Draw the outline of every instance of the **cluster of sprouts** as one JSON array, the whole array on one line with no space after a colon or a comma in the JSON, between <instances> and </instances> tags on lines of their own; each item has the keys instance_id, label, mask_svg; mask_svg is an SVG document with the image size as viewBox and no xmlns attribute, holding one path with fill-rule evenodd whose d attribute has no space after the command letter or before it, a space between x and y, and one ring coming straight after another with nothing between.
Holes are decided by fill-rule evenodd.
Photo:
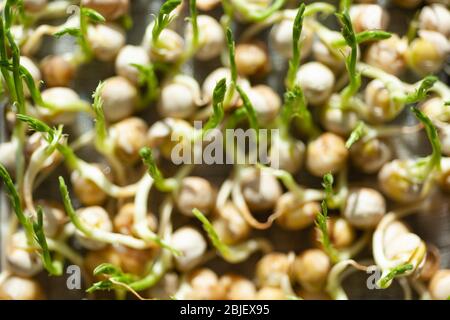
<instances>
[{"instance_id":1,"label":"cluster of sprouts","mask_svg":"<svg viewBox=\"0 0 450 320\"><path fill-rule=\"evenodd\" d=\"M380 271L375 284L380 290L399 284L408 300L413 295L425 299L450 299L450 266L441 265L438 248L403 222L405 216L417 213L424 215L444 208L450 187L450 90L447 83L450 48L450 13L447 1L392 1L386 8L375 1L340 1L339 7L322 1L250 0L165 0L151 16L138 41L128 42L127 35L136 32L131 14L132 0L2 0L0 7L0 67L5 139L0 145L0 177L10 204L0 223L9 225L1 247L0 299L43 299L47 296L36 277L40 272L56 278L64 275L67 265L77 265L82 272L84 295L93 299L102 291L110 292L114 298L165 299L347 299L358 296L341 286L350 271ZM174 155L195 153L191 146L207 149L217 135L225 136L219 149L231 159L231 167L220 163L174 162ZM226 135L227 130L249 130L259 149L267 148L267 159L252 162L252 150L243 152ZM115 71L115 75L104 79L93 73L96 85L87 96L77 85L80 74L99 64ZM394 27L389 8L396 6L418 11L407 25ZM241 264L254 271L253 276L215 271L216 264ZM47 42L57 42L72 38L74 46L65 52L44 50ZM409 151L404 140L413 136L422 153ZM273 236L281 230L291 249L286 251ZM270 142L264 145L260 132L271 131ZM251 256L259 257L253 266Z\"/></svg>"}]
</instances>

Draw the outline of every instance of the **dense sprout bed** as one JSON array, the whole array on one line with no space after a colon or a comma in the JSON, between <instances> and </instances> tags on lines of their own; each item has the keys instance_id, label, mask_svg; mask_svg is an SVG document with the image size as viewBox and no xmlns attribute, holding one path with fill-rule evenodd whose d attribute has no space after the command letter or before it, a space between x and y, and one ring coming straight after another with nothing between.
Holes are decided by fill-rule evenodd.
<instances>
[{"instance_id":1,"label":"dense sprout bed","mask_svg":"<svg viewBox=\"0 0 450 320\"><path fill-rule=\"evenodd\" d=\"M335 2L272 0L170 0L166 1L90 0L6 0L1 2L0 29L0 61L2 104L0 174L3 186L0 202L2 246L1 252L0 299L82 298L195 299L337 299L361 298L450 299L450 278L448 193L450 189L450 90L448 86L450 20L449 1L345 1Z\"/></svg>"}]
</instances>

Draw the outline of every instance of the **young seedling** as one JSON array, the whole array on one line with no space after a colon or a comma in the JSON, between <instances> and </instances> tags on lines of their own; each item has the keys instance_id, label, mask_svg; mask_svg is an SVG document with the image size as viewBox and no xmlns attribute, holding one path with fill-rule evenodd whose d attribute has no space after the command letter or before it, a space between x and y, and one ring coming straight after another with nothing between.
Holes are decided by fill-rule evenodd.
<instances>
[{"instance_id":1,"label":"young seedling","mask_svg":"<svg viewBox=\"0 0 450 320\"><path fill-rule=\"evenodd\" d=\"M193 209L192 213L202 224L204 229L211 241L213 245L225 260L230 263L239 263L245 260L253 253L257 250L266 247L266 243L256 240L249 240L244 243L234 246L229 246L224 243L220 238L212 225L209 221L204 214L197 209Z\"/></svg>"},{"instance_id":2,"label":"young seedling","mask_svg":"<svg viewBox=\"0 0 450 320\"><path fill-rule=\"evenodd\" d=\"M292 47L293 51L292 53L292 57L289 61L289 66L288 70L287 81L286 79L288 89L292 90L293 89L297 72L300 65L301 57L301 46L300 39L302 31L305 8L305 4L303 2L299 8L295 17L292 35L292 43L293 43Z\"/></svg>"},{"instance_id":3,"label":"young seedling","mask_svg":"<svg viewBox=\"0 0 450 320\"><path fill-rule=\"evenodd\" d=\"M235 44L233 34L230 28L227 28L227 41L231 74L233 88L236 88L243 102L244 108L247 114L249 122L251 128L255 130L257 139L259 135L259 127L256 114L251 102L248 97L244 90L238 83L238 76L237 69L235 61ZM235 91L233 90L229 90L231 97ZM225 100L228 101L230 97L226 97Z\"/></svg>"},{"instance_id":4,"label":"young seedling","mask_svg":"<svg viewBox=\"0 0 450 320\"><path fill-rule=\"evenodd\" d=\"M59 187L65 209L70 219L74 225L85 237L101 242L112 244L121 244L136 249L145 249L150 247L151 243L127 235L105 231L91 226L87 224L78 216L73 207L72 204L67 187L63 178L59 176ZM163 248L167 249L174 254L179 255L180 253L155 234L152 241Z\"/></svg>"},{"instance_id":5,"label":"young seedling","mask_svg":"<svg viewBox=\"0 0 450 320\"><path fill-rule=\"evenodd\" d=\"M33 226L34 236L36 242L41 249L41 258L43 262L44 267L51 275L58 276L62 275L63 270L63 266L62 262L57 260L53 261L48 246L46 237L44 233L43 222L43 212L42 207L37 207L37 221L33 222Z\"/></svg>"},{"instance_id":6,"label":"young seedling","mask_svg":"<svg viewBox=\"0 0 450 320\"><path fill-rule=\"evenodd\" d=\"M171 13L181 4L181 0L167 0L162 6L157 17L155 17L155 21L154 26L152 32L152 42L154 46L157 46L160 34L164 29L168 27L169 24L173 21L174 17Z\"/></svg>"},{"instance_id":7,"label":"young seedling","mask_svg":"<svg viewBox=\"0 0 450 320\"><path fill-rule=\"evenodd\" d=\"M89 23L105 23L105 18L101 14L91 8L81 7L79 15L79 28L73 27L66 27L61 30L56 32L53 35L58 38L59 38L65 35L69 35L76 38L79 45L81 49L83 56L83 61L89 61L93 58L93 53L90 45L88 39L88 29Z\"/></svg>"}]
</instances>

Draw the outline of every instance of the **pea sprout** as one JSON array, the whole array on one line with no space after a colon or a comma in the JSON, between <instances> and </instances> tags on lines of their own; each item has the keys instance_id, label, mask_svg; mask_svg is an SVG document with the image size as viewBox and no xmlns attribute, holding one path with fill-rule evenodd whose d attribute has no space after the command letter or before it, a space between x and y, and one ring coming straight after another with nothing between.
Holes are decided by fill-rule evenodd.
<instances>
[{"instance_id":1,"label":"pea sprout","mask_svg":"<svg viewBox=\"0 0 450 320\"><path fill-rule=\"evenodd\" d=\"M87 224L81 219L79 218L72 205L68 190L63 177L59 177L59 183L60 191L65 209L70 219L76 228L84 235L88 238L102 242L112 244L121 244L136 249L145 249L151 247L152 243L147 242L127 235L105 231L91 226ZM173 248L163 240L155 236L155 243L177 255L181 254L177 250Z\"/></svg>"},{"instance_id":2,"label":"pea sprout","mask_svg":"<svg viewBox=\"0 0 450 320\"><path fill-rule=\"evenodd\" d=\"M79 27L65 27L52 34L56 37L59 38L65 35L69 35L77 39L77 41L81 48L83 55L83 61L88 61L92 58L93 54L91 47L88 40L88 25L90 22L97 23L102 23L106 21L104 17L99 13L93 9L84 7L81 6L79 16Z\"/></svg>"},{"instance_id":3,"label":"pea sprout","mask_svg":"<svg viewBox=\"0 0 450 320\"><path fill-rule=\"evenodd\" d=\"M111 196L120 198L132 196L136 193L136 185L130 185L122 187L116 185L110 182L105 176L100 169L93 165L87 163L76 156L74 151L65 143L58 143L56 148L64 157L67 165L71 170L79 172L81 176L91 181L106 193ZM38 132L44 133L53 132L52 134L56 136L56 132L43 122L35 118L24 115L19 115L18 118L22 121L27 122L32 129Z\"/></svg>"},{"instance_id":4,"label":"pea sprout","mask_svg":"<svg viewBox=\"0 0 450 320\"><path fill-rule=\"evenodd\" d=\"M360 121L353 131L351 133L349 137L346 142L346 148L349 149L350 149L351 146L359 140L365 135L367 129L365 123L361 121Z\"/></svg>"},{"instance_id":5,"label":"pea sprout","mask_svg":"<svg viewBox=\"0 0 450 320\"><path fill-rule=\"evenodd\" d=\"M85 291L88 293L92 293L96 291L103 290L111 290L114 286L116 282L126 284L128 284L136 278L131 274L126 274L118 267L109 263L102 263L94 269L93 274L95 276L106 276L107 279L95 283Z\"/></svg>"},{"instance_id":6,"label":"pea sprout","mask_svg":"<svg viewBox=\"0 0 450 320\"><path fill-rule=\"evenodd\" d=\"M197 11L196 0L189 0L189 7L190 15L189 19L192 25L192 42L191 47L192 45L192 51L195 51L199 44L199 31L197 18L198 14Z\"/></svg>"},{"instance_id":7,"label":"pea sprout","mask_svg":"<svg viewBox=\"0 0 450 320\"><path fill-rule=\"evenodd\" d=\"M223 119L224 115L224 111L223 102L225 97L226 89L227 91L226 79L221 79L217 84L214 90L213 95L213 114L202 128L203 134L201 135L205 136L209 130L216 128L220 124Z\"/></svg>"},{"instance_id":8,"label":"pea sprout","mask_svg":"<svg viewBox=\"0 0 450 320\"><path fill-rule=\"evenodd\" d=\"M156 187L160 190L166 192L174 191L178 184L177 184L176 180L172 179L168 179L164 178L161 172L157 166L151 148L145 147L140 150L140 155L144 163L147 167L148 173L153 179Z\"/></svg>"},{"instance_id":9,"label":"pea sprout","mask_svg":"<svg viewBox=\"0 0 450 320\"><path fill-rule=\"evenodd\" d=\"M231 8L234 9L244 16L245 18L251 22L258 22L263 21L271 16L275 12L279 10L284 4L287 0L275 0L272 5L267 8L257 8L259 7L254 8L253 6L248 4L245 0L225 0L224 3L231 5Z\"/></svg>"},{"instance_id":10,"label":"pea sprout","mask_svg":"<svg viewBox=\"0 0 450 320\"><path fill-rule=\"evenodd\" d=\"M140 103L141 107L147 107L149 103L153 102L158 96L160 91L159 86L159 82L155 72L155 67L151 62L147 65L134 64L130 64L135 67L139 72L139 84L145 88L145 94Z\"/></svg>"},{"instance_id":11,"label":"pea sprout","mask_svg":"<svg viewBox=\"0 0 450 320\"><path fill-rule=\"evenodd\" d=\"M36 243L40 246L41 250L41 256L45 269L52 275L58 276L62 275L63 270L63 266L61 262L56 260L54 262L52 259L44 232L43 225L43 212L42 207L39 206L37 209L37 221L33 223L33 229Z\"/></svg>"},{"instance_id":12,"label":"pea sprout","mask_svg":"<svg viewBox=\"0 0 450 320\"><path fill-rule=\"evenodd\" d=\"M174 10L181 4L181 0L168 0L162 5L159 12L157 17L155 19L154 25L152 31L152 42L154 46L158 46L157 45L161 32L174 20L174 15L171 14L173 10Z\"/></svg>"},{"instance_id":13,"label":"pea sprout","mask_svg":"<svg viewBox=\"0 0 450 320\"><path fill-rule=\"evenodd\" d=\"M257 139L259 138L259 127L257 118L256 113L250 100L242 87L238 84L237 79L238 81L238 76L236 64L235 59L235 44L233 34L230 28L227 28L227 42L229 54L229 59L231 71L231 75L233 87L233 89L236 88L242 100L251 128L255 130ZM232 96L234 90L230 90ZM226 98L229 100L229 97Z\"/></svg>"},{"instance_id":14,"label":"pea sprout","mask_svg":"<svg viewBox=\"0 0 450 320\"><path fill-rule=\"evenodd\" d=\"M249 240L241 244L234 246L228 246L221 240L213 226L209 221L204 214L197 209L193 209L192 214L201 222L204 229L211 241L213 245L224 259L228 262L233 263L238 263L244 261L254 252L259 249L267 250L267 243L256 240Z\"/></svg>"},{"instance_id":15,"label":"pea sprout","mask_svg":"<svg viewBox=\"0 0 450 320\"><path fill-rule=\"evenodd\" d=\"M94 100L92 106L95 116L95 145L98 151L104 155L107 159L114 169L118 177L119 182L125 182L125 175L123 166L117 158L115 154L115 144L113 140L110 136L107 129L106 124L103 108L103 101L101 97L101 92L105 83L100 82L97 87L93 94Z\"/></svg>"},{"instance_id":16,"label":"pea sprout","mask_svg":"<svg viewBox=\"0 0 450 320\"><path fill-rule=\"evenodd\" d=\"M292 51L293 49L292 57L289 62L289 66L287 78L287 86L290 90L293 88L297 71L300 65L301 58L300 47L300 39L302 31L305 8L305 4L303 2L299 7L297 14L294 20L293 30L292 35L292 44L293 42Z\"/></svg>"},{"instance_id":17,"label":"pea sprout","mask_svg":"<svg viewBox=\"0 0 450 320\"><path fill-rule=\"evenodd\" d=\"M30 221L25 215L23 211L19 194L8 172L4 166L0 162L0 176L6 188L6 191L10 199L13 208L17 218L19 222L23 227L25 231L27 238L29 247L33 245L33 227Z\"/></svg>"},{"instance_id":18,"label":"pea sprout","mask_svg":"<svg viewBox=\"0 0 450 320\"><path fill-rule=\"evenodd\" d=\"M356 71L357 55L358 49L356 37L350 17L346 9L343 13L337 14L337 15L342 26L342 34L347 44L351 48L351 52L349 56L346 60L346 65L349 76L350 82L348 86L343 89L342 94L342 100L341 102L343 106L346 106L351 97L357 92L361 84L361 75Z\"/></svg>"},{"instance_id":19,"label":"pea sprout","mask_svg":"<svg viewBox=\"0 0 450 320\"><path fill-rule=\"evenodd\" d=\"M273 175L279 179L280 179L284 186L291 192L299 199L303 202L308 202L318 200L322 200L325 195L322 191L313 189L305 188L297 184L294 177L288 172L284 170L271 168L258 163L257 167L263 171Z\"/></svg>"},{"instance_id":20,"label":"pea sprout","mask_svg":"<svg viewBox=\"0 0 450 320\"><path fill-rule=\"evenodd\" d=\"M34 250L36 244L40 246L42 252L41 255L41 259L46 270L52 275L62 275L62 263L59 261L53 261L50 254L43 228L43 212L41 207L38 207L37 214L37 221L35 222L32 218L25 215L22 209L20 197L15 187L9 174L2 164L0 164L0 176L6 187L6 191L8 194L17 219L24 229L27 240L28 247L32 250Z\"/></svg>"},{"instance_id":21,"label":"pea sprout","mask_svg":"<svg viewBox=\"0 0 450 320\"><path fill-rule=\"evenodd\" d=\"M406 273L414 269L413 265L408 263L396 267L390 270L384 277L380 278L378 282L378 286L383 289L388 288L393 279Z\"/></svg>"},{"instance_id":22,"label":"pea sprout","mask_svg":"<svg viewBox=\"0 0 450 320\"><path fill-rule=\"evenodd\" d=\"M410 108L414 114L418 119L424 126L429 140L432 146L432 155L425 159L427 165L423 167L423 172L418 176L421 176L421 180L425 179L435 168L439 169L441 161L441 146L438 135L437 130L430 119L422 112L416 108Z\"/></svg>"},{"instance_id":23,"label":"pea sprout","mask_svg":"<svg viewBox=\"0 0 450 320\"><path fill-rule=\"evenodd\" d=\"M323 200L321 204L321 212L318 212L316 218L316 226L320 232L320 238L319 240L324 250L330 258L333 263L339 262L339 255L337 251L332 244L329 237L327 219L328 221L328 208L325 200Z\"/></svg>"}]
</instances>

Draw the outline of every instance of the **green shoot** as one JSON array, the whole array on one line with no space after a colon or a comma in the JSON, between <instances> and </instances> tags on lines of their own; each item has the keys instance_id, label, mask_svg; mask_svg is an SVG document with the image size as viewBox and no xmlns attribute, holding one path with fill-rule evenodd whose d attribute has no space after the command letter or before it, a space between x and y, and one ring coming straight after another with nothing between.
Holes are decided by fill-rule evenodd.
<instances>
[{"instance_id":1,"label":"green shoot","mask_svg":"<svg viewBox=\"0 0 450 320\"><path fill-rule=\"evenodd\" d=\"M287 85L290 90L294 85L297 71L300 65L301 58L301 54L300 45L301 45L300 40L303 24L303 20L305 9L305 5L306 4L302 3L299 8L296 16L294 22L292 36L293 50L292 57L289 62L289 66L287 80Z\"/></svg>"},{"instance_id":2,"label":"green shoot","mask_svg":"<svg viewBox=\"0 0 450 320\"><path fill-rule=\"evenodd\" d=\"M284 95L284 104L283 109L281 115L283 123L288 126L288 124L293 117L296 117L300 120L296 123L302 131L309 137L311 138L318 135L320 133L320 129L315 125L311 113L307 107L306 99L301 88L295 85L292 90L288 90Z\"/></svg>"},{"instance_id":3,"label":"green shoot","mask_svg":"<svg viewBox=\"0 0 450 320\"><path fill-rule=\"evenodd\" d=\"M236 86L238 76L236 63L235 62L235 44L233 34L230 28L227 28L226 33L227 42L229 58L229 62L230 66L232 83Z\"/></svg>"},{"instance_id":4,"label":"green shoot","mask_svg":"<svg viewBox=\"0 0 450 320\"><path fill-rule=\"evenodd\" d=\"M91 234L90 230L84 226L84 225L79 218L74 209L70 197L67 186L63 177L59 176L59 187L63 202L64 207L70 219L77 229L78 229L84 234L88 236Z\"/></svg>"},{"instance_id":5,"label":"green shoot","mask_svg":"<svg viewBox=\"0 0 450 320\"><path fill-rule=\"evenodd\" d=\"M275 12L279 10L284 4L287 0L275 0L271 6L267 8L256 10L253 6L249 6L247 0L230 0L233 7L237 9L244 17L252 22L258 22L263 21L269 17ZM229 1L223 1L224 5Z\"/></svg>"},{"instance_id":6,"label":"green shoot","mask_svg":"<svg viewBox=\"0 0 450 320\"><path fill-rule=\"evenodd\" d=\"M444 103L445 106L450 106L450 101L447 101L445 102Z\"/></svg>"},{"instance_id":7,"label":"green shoot","mask_svg":"<svg viewBox=\"0 0 450 320\"><path fill-rule=\"evenodd\" d=\"M53 32L53 36L59 38L63 36L68 35L76 38L80 38L82 36L81 31L79 28L73 27L68 27L54 33Z\"/></svg>"},{"instance_id":8,"label":"green shoot","mask_svg":"<svg viewBox=\"0 0 450 320\"><path fill-rule=\"evenodd\" d=\"M411 264L404 264L394 268L386 275L379 280L378 285L379 287L384 289L388 287L391 283L393 279L408 272L409 271L413 270L413 265Z\"/></svg>"},{"instance_id":9,"label":"green shoot","mask_svg":"<svg viewBox=\"0 0 450 320\"><path fill-rule=\"evenodd\" d=\"M95 143L96 147L104 153L110 155L113 151L113 146L108 140L108 133L106 125L106 122L103 109L103 101L101 97L101 93L104 85L104 83L100 82L97 87L92 96L94 100L92 106L95 116L95 132L96 134L95 139Z\"/></svg>"},{"instance_id":10,"label":"green shoot","mask_svg":"<svg viewBox=\"0 0 450 320\"><path fill-rule=\"evenodd\" d=\"M232 256L232 252L231 248L222 241L213 226L203 213L199 210L197 209L193 209L192 212L197 219L201 222L204 229L211 241L213 245L224 258L226 259Z\"/></svg>"},{"instance_id":11,"label":"green shoot","mask_svg":"<svg viewBox=\"0 0 450 320\"><path fill-rule=\"evenodd\" d=\"M43 222L43 212L42 207L39 206L37 209L37 221L33 223L33 229L35 237L34 236L35 240L40 247L42 252L41 253L41 257L43 264L45 268L50 274L50 275L59 276L62 274L63 270L62 271L63 266L60 261L52 261L51 255L48 247L46 237L44 233Z\"/></svg>"},{"instance_id":12,"label":"green shoot","mask_svg":"<svg viewBox=\"0 0 450 320\"><path fill-rule=\"evenodd\" d=\"M76 38L79 45L84 55L84 59L90 60L92 56L92 50L89 43L87 33L88 35L88 25L90 22L97 23L103 23L107 20L99 13L93 9L84 7L81 6L79 16L79 28L69 27L64 28L59 31L55 32L53 35L58 38L65 35L69 35Z\"/></svg>"},{"instance_id":13,"label":"green shoot","mask_svg":"<svg viewBox=\"0 0 450 320\"><path fill-rule=\"evenodd\" d=\"M412 107L411 109L414 114L417 118L424 126L429 140L432 146L432 154L427 162L427 166L425 168L424 176L426 177L435 167L440 168L441 158L441 145L436 127L434 125L430 119L422 112L418 109Z\"/></svg>"},{"instance_id":14,"label":"green shoot","mask_svg":"<svg viewBox=\"0 0 450 320\"><path fill-rule=\"evenodd\" d=\"M420 101L426 98L429 91L439 79L435 76L427 76L420 82L420 86L412 93L407 95L405 99L405 102L409 104L415 103Z\"/></svg>"},{"instance_id":15,"label":"green shoot","mask_svg":"<svg viewBox=\"0 0 450 320\"><path fill-rule=\"evenodd\" d=\"M357 44L359 44L370 41L377 41L386 39L391 38L392 34L388 32L379 30L365 30L367 31L363 31L356 34L356 40ZM332 46L336 48L346 45L346 41L343 37L343 39L336 40L331 43Z\"/></svg>"},{"instance_id":16,"label":"green shoot","mask_svg":"<svg viewBox=\"0 0 450 320\"><path fill-rule=\"evenodd\" d=\"M255 130L257 136L256 137L258 141L259 135L259 128L256 113L250 100L245 92L241 86L237 82L238 76L237 69L235 61L235 43L234 39L233 34L230 28L228 28L226 33L227 37L227 41L229 56L229 60L231 72L232 83L238 92L243 102L244 110L245 108L249 123L251 128ZM231 93L234 90L230 90Z\"/></svg>"},{"instance_id":17,"label":"green shoot","mask_svg":"<svg viewBox=\"0 0 450 320\"><path fill-rule=\"evenodd\" d=\"M59 177L59 185L60 191L65 209L71 221L75 227L83 233L86 237L101 241L108 243L118 243L135 248L141 249L143 246L143 241L132 237L125 236L121 234L105 232L101 235L96 234L96 229L91 228L83 223L83 222L76 213L73 207L68 190L63 177ZM161 247L166 249L175 255L179 256L181 253L156 235L150 239Z\"/></svg>"},{"instance_id":18,"label":"green shoot","mask_svg":"<svg viewBox=\"0 0 450 320\"><path fill-rule=\"evenodd\" d=\"M82 10L82 14L92 22L97 23L103 23L106 21L104 17L98 12L93 9L85 7L84 7L80 10Z\"/></svg>"},{"instance_id":19,"label":"green shoot","mask_svg":"<svg viewBox=\"0 0 450 320\"><path fill-rule=\"evenodd\" d=\"M226 83L226 79L224 78L217 83L214 89L213 96L213 114L208 120L202 130L202 136L205 136L208 132L210 130L217 127L222 120L224 116L224 112L223 103L227 87Z\"/></svg>"},{"instance_id":20,"label":"green shoot","mask_svg":"<svg viewBox=\"0 0 450 320\"><path fill-rule=\"evenodd\" d=\"M334 196L333 186L334 180L333 175L330 173L328 173L324 175L323 179L322 186L324 189L326 197L326 201L328 202L331 201Z\"/></svg>"},{"instance_id":21,"label":"green shoot","mask_svg":"<svg viewBox=\"0 0 450 320\"><path fill-rule=\"evenodd\" d=\"M364 122L363 121L359 121L359 122L355 128L351 133L348 139L347 140L345 145L347 149L350 149L352 145L362 138L367 132L367 128Z\"/></svg>"},{"instance_id":22,"label":"green shoot","mask_svg":"<svg viewBox=\"0 0 450 320\"><path fill-rule=\"evenodd\" d=\"M350 81L348 85L343 89L341 97L342 97L341 104L342 106L346 106L351 97L355 95L359 88L361 84L361 75L357 72L356 68L358 47L356 37L350 17L347 11L340 14L336 14L338 17L342 26L342 34L347 44L351 49L350 55L346 59L346 66L349 76Z\"/></svg>"},{"instance_id":23,"label":"green shoot","mask_svg":"<svg viewBox=\"0 0 450 320\"><path fill-rule=\"evenodd\" d=\"M353 1L349 0L340 0L340 8L339 8L341 12L345 12L349 10L350 8L351 2Z\"/></svg>"},{"instance_id":24,"label":"green shoot","mask_svg":"<svg viewBox=\"0 0 450 320\"><path fill-rule=\"evenodd\" d=\"M201 222L204 229L207 233L213 245L224 259L230 263L238 263L246 260L251 253L258 249L267 250L268 248L267 244L261 241L255 240L249 240L245 242L238 245L229 246L222 241L213 226L205 216L197 209L193 209L192 211L195 217Z\"/></svg>"},{"instance_id":25,"label":"green shoot","mask_svg":"<svg viewBox=\"0 0 450 320\"><path fill-rule=\"evenodd\" d=\"M154 25L152 32L152 43L154 44L158 43L159 37L162 31L173 21L174 17L175 16L171 15L172 11L176 9L180 5L182 1L180 0L167 0L161 7L158 15L155 20Z\"/></svg>"},{"instance_id":26,"label":"green shoot","mask_svg":"<svg viewBox=\"0 0 450 320\"><path fill-rule=\"evenodd\" d=\"M406 35L408 42L409 45L416 37L419 29L419 20L418 20L420 13L420 11L417 11L414 16L412 20L410 21Z\"/></svg>"},{"instance_id":27,"label":"green shoot","mask_svg":"<svg viewBox=\"0 0 450 320\"><path fill-rule=\"evenodd\" d=\"M90 293L101 290L110 290L115 287L115 283L127 284L133 281L135 277L130 274L125 274L120 268L113 265L109 263L102 263L94 269L93 274L95 276L102 276L102 275L107 277L107 279L95 283L85 291L88 293Z\"/></svg>"},{"instance_id":28,"label":"green shoot","mask_svg":"<svg viewBox=\"0 0 450 320\"><path fill-rule=\"evenodd\" d=\"M384 40L389 38L393 35L392 34L388 32L379 30L367 30L356 34L356 40L358 44L360 44L369 41L375 41Z\"/></svg>"},{"instance_id":29,"label":"green shoot","mask_svg":"<svg viewBox=\"0 0 450 320\"><path fill-rule=\"evenodd\" d=\"M18 114L17 113L16 118L21 121L27 123L30 128L37 132L46 133L48 134L51 139L55 134L55 130L50 127L45 123L44 122L33 117L22 114Z\"/></svg>"},{"instance_id":30,"label":"green shoot","mask_svg":"<svg viewBox=\"0 0 450 320\"><path fill-rule=\"evenodd\" d=\"M254 108L250 100L245 92L242 88L241 86L237 85L236 88L243 102L243 105L246 111L247 116L249 121L250 127L255 130L256 136L258 140L259 133L258 135L259 129L259 127L256 113Z\"/></svg>"},{"instance_id":31,"label":"green shoot","mask_svg":"<svg viewBox=\"0 0 450 320\"><path fill-rule=\"evenodd\" d=\"M139 84L145 87L146 91L141 103L143 107L147 107L146 106L157 98L159 93L159 83L155 71L153 64L143 65L133 63L132 66L138 69L139 73Z\"/></svg>"},{"instance_id":32,"label":"green shoot","mask_svg":"<svg viewBox=\"0 0 450 320\"><path fill-rule=\"evenodd\" d=\"M147 167L149 175L153 178L155 185L160 191L169 192L173 191L175 189L177 182L171 179L165 179L161 172L158 168L151 149L147 147L145 147L140 150L140 155L144 163Z\"/></svg>"},{"instance_id":33,"label":"green shoot","mask_svg":"<svg viewBox=\"0 0 450 320\"><path fill-rule=\"evenodd\" d=\"M33 100L36 105L45 106L47 106L46 105L42 99L40 91L37 87L33 78L31 74L25 67L21 66L20 67L20 72L22 77L28 88L30 93Z\"/></svg>"},{"instance_id":34,"label":"green shoot","mask_svg":"<svg viewBox=\"0 0 450 320\"><path fill-rule=\"evenodd\" d=\"M194 51L198 46L199 42L199 33L197 17L198 15L197 11L196 0L189 0L189 5L190 15L189 19L192 25L192 32L193 36L192 41L192 47Z\"/></svg>"},{"instance_id":35,"label":"green shoot","mask_svg":"<svg viewBox=\"0 0 450 320\"><path fill-rule=\"evenodd\" d=\"M10 175L4 166L0 162L0 176L6 188L6 191L10 199L13 208L18 220L25 230L29 244L33 243L32 242L33 236L33 228L31 223L25 215L22 209L21 201L18 192L15 187Z\"/></svg>"},{"instance_id":36,"label":"green shoot","mask_svg":"<svg viewBox=\"0 0 450 320\"><path fill-rule=\"evenodd\" d=\"M325 200L321 204L322 212L318 212L317 214L315 223L320 233L320 238L319 240L322 245L323 249L327 254L332 262L335 263L339 262L339 255L337 251L333 246L330 240L327 223L328 217L328 210L327 205Z\"/></svg>"}]
</instances>

